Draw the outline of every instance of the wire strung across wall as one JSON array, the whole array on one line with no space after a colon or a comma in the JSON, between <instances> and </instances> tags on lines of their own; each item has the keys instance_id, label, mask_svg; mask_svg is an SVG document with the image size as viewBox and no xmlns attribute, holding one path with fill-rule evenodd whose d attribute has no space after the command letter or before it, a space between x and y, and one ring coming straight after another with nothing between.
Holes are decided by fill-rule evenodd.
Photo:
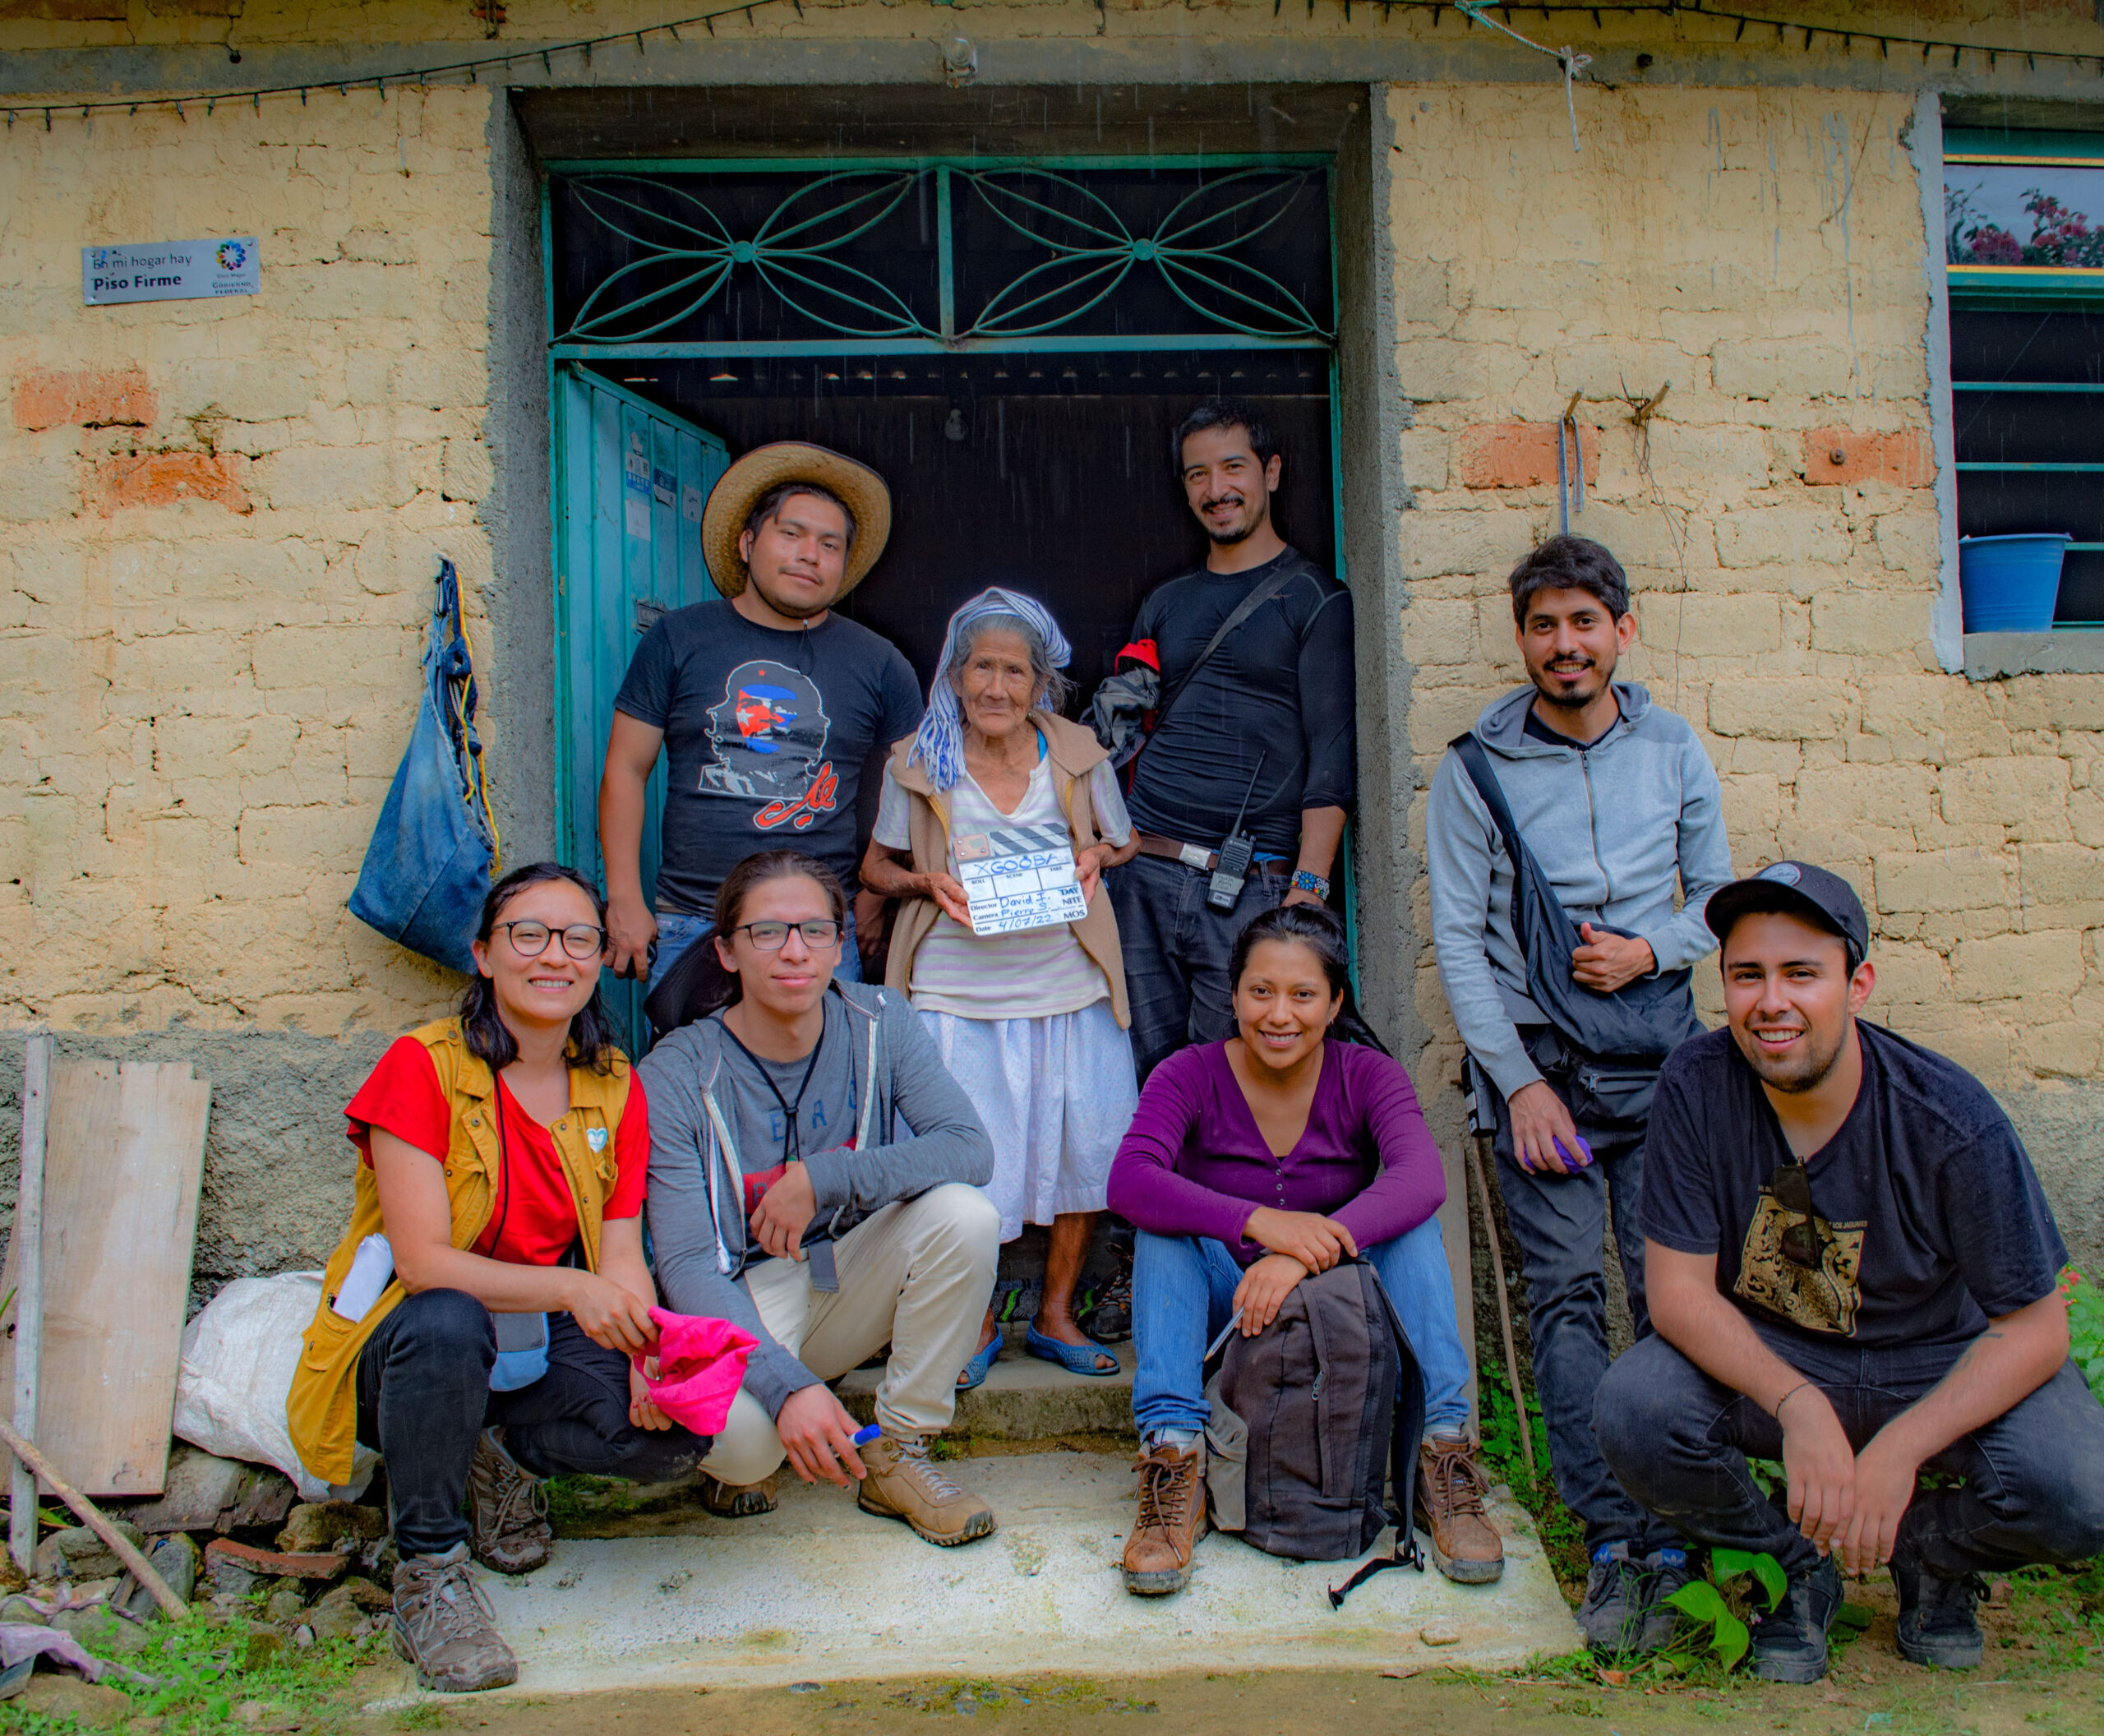
<instances>
[{"instance_id":1,"label":"wire strung across wall","mask_svg":"<svg viewBox=\"0 0 2104 1736\"><path fill-rule=\"evenodd\" d=\"M2035 72L2040 61L2093 68L2104 78L2104 40L2096 51L2017 47L1806 21L1701 3L1703 0L1608 0L1598 5L1585 0L1521 6L1476 0L1371 0L1381 6L1384 23L1396 8L1430 13L1435 30L1448 9L1458 12L1470 27L1482 23L1559 61L1567 84L1584 71L1590 57L1534 42L1489 14L1590 16L1597 29L1608 15L1651 14L1684 21L1700 18L1735 25L1731 42L1744 43L1750 32L1776 31L1778 45L1797 45L1809 53L1820 38L1850 54L1859 42L1889 58L1894 49L1919 50L1925 65L1947 50L1953 70L1970 53L1995 72L2005 57ZM471 58L343 78L180 95L49 104L21 103L5 110L9 128L22 116L41 117L48 132L57 118L152 110L171 111L187 121L188 108L201 107L209 116L221 104L250 104L260 113L262 99L298 97L303 105L316 91L373 90L384 99L389 90L456 81L468 85L538 60L551 77L556 58L580 56L588 67L594 52L632 45L639 54L646 53L648 39L680 42L681 30L704 29L713 37L717 23L741 17L750 25L756 10L789 4L803 16L802 0L737 0L733 3L682 18L564 42L479 55ZM1354 0L1342 0L1349 20ZM1275 16L1284 0L1274 0ZM1312 16L1316 0L1306 0Z\"/></svg>"}]
</instances>

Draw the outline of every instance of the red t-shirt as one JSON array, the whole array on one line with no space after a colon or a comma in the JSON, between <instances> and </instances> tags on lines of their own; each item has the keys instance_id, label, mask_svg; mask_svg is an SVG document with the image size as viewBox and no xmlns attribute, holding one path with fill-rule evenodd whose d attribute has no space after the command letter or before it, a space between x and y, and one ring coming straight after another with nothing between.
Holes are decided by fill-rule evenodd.
<instances>
[{"instance_id":1,"label":"red t-shirt","mask_svg":"<svg viewBox=\"0 0 2104 1736\"><path fill-rule=\"evenodd\" d=\"M490 1223L470 1251L506 1263L534 1266L557 1264L579 1235L577 1214L551 1133L525 1111L500 1078L496 1083L505 1163ZM442 1162L450 1147L452 1111L441 1089L429 1050L413 1037L404 1037L391 1046L347 1107L348 1135L370 1165L370 1130L377 1126ZM639 1216L644 1195L649 1149L647 1104L640 1080L631 1074L625 1110L612 1135L619 1174L602 1214L607 1221Z\"/></svg>"}]
</instances>

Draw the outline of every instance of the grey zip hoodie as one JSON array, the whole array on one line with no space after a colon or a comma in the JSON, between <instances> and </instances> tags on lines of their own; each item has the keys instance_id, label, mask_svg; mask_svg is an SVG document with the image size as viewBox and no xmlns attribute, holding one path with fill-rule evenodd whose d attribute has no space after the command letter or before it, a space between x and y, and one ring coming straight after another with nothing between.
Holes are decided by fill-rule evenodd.
<instances>
[{"instance_id":1,"label":"grey zip hoodie","mask_svg":"<svg viewBox=\"0 0 2104 1736\"><path fill-rule=\"evenodd\" d=\"M760 1341L748 1365L745 1385L773 1416L790 1395L819 1379L768 1332L743 1278L749 1249L741 1147L752 1134L739 1124L735 1094L722 1088L727 1037L712 1018L683 1027L663 1038L637 1068L647 1095L652 1144L645 1208L658 1283L672 1311L731 1320ZM804 1159L819 1207L811 1233L837 1240L876 1211L950 1181L984 1186L992 1175L993 1149L985 1129L904 995L878 986L835 983L828 998L828 1021L842 1020L849 1034L858 1112L853 1148L841 1146ZM762 1148L755 1169L771 1168L772 1154ZM910 1136L894 1139L897 1118Z\"/></svg>"},{"instance_id":2,"label":"grey zip hoodie","mask_svg":"<svg viewBox=\"0 0 2104 1736\"><path fill-rule=\"evenodd\" d=\"M1688 723L1654 704L1641 686L1615 683L1621 717L1600 741L1585 750L1542 742L1523 731L1536 691L1530 685L1507 694L1483 711L1471 731L1488 751L1516 824L1573 921L1605 924L1646 940L1662 971L1688 967L1716 946L1702 915L1710 895L1733 878L1716 773ZM1529 995L1511 914L1515 871L1487 807L1451 748L1435 773L1428 806L1427 850L1435 953L1442 982L1464 1042L1506 1098L1542 1077L1526 1054L1515 1025L1548 1023ZM1685 903L1673 907L1677 874Z\"/></svg>"}]
</instances>

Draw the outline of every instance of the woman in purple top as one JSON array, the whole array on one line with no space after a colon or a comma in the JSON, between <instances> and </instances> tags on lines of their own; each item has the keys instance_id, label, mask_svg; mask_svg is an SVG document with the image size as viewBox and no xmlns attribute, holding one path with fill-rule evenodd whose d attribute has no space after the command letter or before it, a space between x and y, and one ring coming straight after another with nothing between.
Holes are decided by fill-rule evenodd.
<instances>
[{"instance_id":1,"label":"woman in purple top","mask_svg":"<svg viewBox=\"0 0 2104 1736\"><path fill-rule=\"evenodd\" d=\"M1137 1226L1134 1275L1135 1415L1141 1433L1139 1513L1124 1558L1126 1587L1139 1595L1174 1592L1188 1581L1192 1551L1204 1531L1204 1352L1237 1313L1245 1337L1264 1331L1299 1279L1363 1254L1379 1272L1422 1366L1428 1392L1427 1428L1414 1499L1441 1571L1464 1583L1495 1580L1502 1571L1502 1541L1482 1511L1487 1482L1474 1462L1465 1391L1469 1373L1436 1213L1446 1194L1442 1166L1408 1076L1352 1011L1342 924L1325 908L1295 905L1263 912L1242 932L1230 963L1237 1035L1174 1054L1150 1075L1109 1177L1109 1205Z\"/></svg>"}]
</instances>

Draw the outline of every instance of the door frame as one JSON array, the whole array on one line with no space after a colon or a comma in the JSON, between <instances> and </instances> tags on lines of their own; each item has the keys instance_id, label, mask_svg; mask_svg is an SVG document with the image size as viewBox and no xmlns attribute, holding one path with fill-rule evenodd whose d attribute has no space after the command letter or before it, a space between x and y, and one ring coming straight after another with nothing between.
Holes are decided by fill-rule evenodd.
<instances>
[{"instance_id":1,"label":"door frame","mask_svg":"<svg viewBox=\"0 0 2104 1736\"><path fill-rule=\"evenodd\" d=\"M1165 350L1200 351L1322 350L1326 352L1334 575L1349 585L1345 529L1340 351L1345 317L1337 224L1337 153L1284 151L1192 155L1065 154L1042 156L890 155L551 159L541 165L539 195L551 464L551 530L556 555L554 569L556 837L567 843L575 821L570 796L573 770L566 722L570 702L564 554L569 502L560 449L558 372L565 365L623 362L837 356L846 358L913 354L1105 353ZM556 330L556 259L553 231L553 183L559 176L616 173L654 176L840 173L911 170L937 174L939 247L948 258L948 171L1193 169L1314 169L1322 171L1331 297L1331 330L1327 336L1273 337L1228 332L1177 334L856 338L723 342L675 340L598 342L566 340ZM1358 898L1353 829L1348 823L1333 872L1339 880L1354 992L1359 986Z\"/></svg>"}]
</instances>

